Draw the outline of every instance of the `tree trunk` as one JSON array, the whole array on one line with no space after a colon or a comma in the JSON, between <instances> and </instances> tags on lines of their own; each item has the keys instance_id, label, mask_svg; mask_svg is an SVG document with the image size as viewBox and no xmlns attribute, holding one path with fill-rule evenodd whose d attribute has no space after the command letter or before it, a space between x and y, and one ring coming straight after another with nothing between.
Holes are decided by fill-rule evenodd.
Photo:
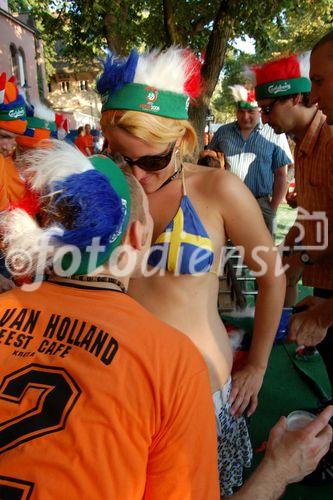
<instances>
[{"instance_id":1,"label":"tree trunk","mask_svg":"<svg viewBox=\"0 0 333 500\"><path fill-rule=\"evenodd\" d=\"M120 56L126 55L126 45L121 34L121 30L119 30L119 20L115 12L116 9L121 12L122 21L124 24L127 22L128 14L128 9L125 2L119 0L116 2L114 2L114 9L106 13L103 17L103 29L104 35L106 39L108 47L110 51L115 53Z\"/></svg>"},{"instance_id":2,"label":"tree trunk","mask_svg":"<svg viewBox=\"0 0 333 500\"><path fill-rule=\"evenodd\" d=\"M203 150L204 131L209 104L224 63L228 40L229 40L233 26L233 22L228 13L229 1L225 0L221 2L219 10L215 19L212 31L206 48L205 59L202 69L202 73L204 90L201 96L194 105L191 105L189 111L190 119L198 135L199 145L199 149Z\"/></svg>"}]
</instances>

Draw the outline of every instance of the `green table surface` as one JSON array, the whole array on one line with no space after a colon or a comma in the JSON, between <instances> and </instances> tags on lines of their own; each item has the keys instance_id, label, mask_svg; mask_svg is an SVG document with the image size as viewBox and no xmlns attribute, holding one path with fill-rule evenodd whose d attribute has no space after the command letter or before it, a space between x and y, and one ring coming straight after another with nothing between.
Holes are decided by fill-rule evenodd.
<instances>
[{"instance_id":1,"label":"green table surface","mask_svg":"<svg viewBox=\"0 0 333 500\"><path fill-rule=\"evenodd\" d=\"M263 441L267 440L269 431L282 415L287 415L293 410L311 408L317 406L318 398L308 385L297 372L289 356L294 356L295 346L290 344L280 344L273 347L268 368L265 376L263 386L260 392L258 408L250 421L250 435L254 449L259 448ZM282 498L287 500L333 500L333 484L328 486L310 486L300 483L289 485ZM298 361L298 366L303 367L305 371L313 377L325 392L329 395L330 385L320 354L307 361ZM263 453L255 453L253 467L256 467L262 458Z\"/></svg>"}]
</instances>

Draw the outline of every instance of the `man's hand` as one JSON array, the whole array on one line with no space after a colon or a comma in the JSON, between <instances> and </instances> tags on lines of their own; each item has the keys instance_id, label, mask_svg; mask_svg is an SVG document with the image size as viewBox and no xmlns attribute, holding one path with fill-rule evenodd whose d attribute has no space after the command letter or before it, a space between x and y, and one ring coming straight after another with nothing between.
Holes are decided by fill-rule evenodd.
<instances>
[{"instance_id":1,"label":"man's hand","mask_svg":"<svg viewBox=\"0 0 333 500\"><path fill-rule=\"evenodd\" d=\"M332 440L332 429L328 422L333 415L333 406L328 406L316 419L301 430L291 431L287 431L286 418L282 416L279 421L273 428L270 433L264 460L274 469L274 473L276 477L286 484L297 482L301 480L307 475L314 471L322 457L328 452L330 444Z\"/></svg>"},{"instance_id":2,"label":"man's hand","mask_svg":"<svg viewBox=\"0 0 333 500\"><path fill-rule=\"evenodd\" d=\"M319 344L326 336L328 327L329 327L333 318L333 313L329 313L332 309L332 305L329 300L316 297L307 297L297 305L304 305L308 307L307 310L296 314L292 316L288 329L288 338L293 341L296 341L298 345L315 346Z\"/></svg>"},{"instance_id":3,"label":"man's hand","mask_svg":"<svg viewBox=\"0 0 333 500\"><path fill-rule=\"evenodd\" d=\"M231 410L231 414L240 417L248 406L247 416L251 416L254 412L258 403L258 394L262 385L265 371L250 364L246 364L243 369L233 374L232 379L232 390L228 401L232 404Z\"/></svg>"}]
</instances>

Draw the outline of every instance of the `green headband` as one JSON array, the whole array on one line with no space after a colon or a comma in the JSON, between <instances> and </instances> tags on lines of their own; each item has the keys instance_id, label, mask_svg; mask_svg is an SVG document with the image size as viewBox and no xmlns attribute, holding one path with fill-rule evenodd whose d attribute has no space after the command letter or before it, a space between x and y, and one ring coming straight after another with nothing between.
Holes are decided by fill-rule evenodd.
<instances>
[{"instance_id":1,"label":"green headband","mask_svg":"<svg viewBox=\"0 0 333 500\"><path fill-rule=\"evenodd\" d=\"M130 83L125 85L120 89L114 92L110 91L102 95L102 112L113 109L116 110L131 110L138 111L160 116L177 119L188 119L188 115L189 97L185 94L162 90L142 84L134 83Z\"/></svg>"},{"instance_id":2,"label":"green headband","mask_svg":"<svg viewBox=\"0 0 333 500\"><path fill-rule=\"evenodd\" d=\"M21 105L17 105L19 106L15 106L10 109L6 110L4 109L0 109L0 121L10 121L19 120L26 121L26 111L25 106Z\"/></svg>"},{"instance_id":3,"label":"green headband","mask_svg":"<svg viewBox=\"0 0 333 500\"><path fill-rule=\"evenodd\" d=\"M52 131L56 131L56 126L55 122L51 121L47 121L47 120L35 117L27 117L27 127L31 129L44 129Z\"/></svg>"},{"instance_id":4,"label":"green headband","mask_svg":"<svg viewBox=\"0 0 333 500\"><path fill-rule=\"evenodd\" d=\"M118 229L103 252L98 252L95 268L89 268L91 253L83 250L81 252L81 262L79 268L74 272L77 274L86 274L96 269L108 260L113 250L119 246L127 229L130 215L131 204L130 197L130 192L128 184L124 175L118 166L110 158L100 155L96 155L88 158L95 169L106 177L112 187L121 199L123 210L123 218ZM72 253L64 254L62 261L62 265L64 269L68 269L72 261Z\"/></svg>"},{"instance_id":5,"label":"green headband","mask_svg":"<svg viewBox=\"0 0 333 500\"><path fill-rule=\"evenodd\" d=\"M301 77L299 78L295 78L275 81L256 86L255 91L256 99L259 100L270 98L281 97L301 93L307 93L311 91L311 83L309 79L305 77Z\"/></svg>"},{"instance_id":6,"label":"green headband","mask_svg":"<svg viewBox=\"0 0 333 500\"><path fill-rule=\"evenodd\" d=\"M254 106L254 103L249 102L241 100L237 102L237 107L241 109L257 109L259 107L257 103Z\"/></svg>"}]
</instances>

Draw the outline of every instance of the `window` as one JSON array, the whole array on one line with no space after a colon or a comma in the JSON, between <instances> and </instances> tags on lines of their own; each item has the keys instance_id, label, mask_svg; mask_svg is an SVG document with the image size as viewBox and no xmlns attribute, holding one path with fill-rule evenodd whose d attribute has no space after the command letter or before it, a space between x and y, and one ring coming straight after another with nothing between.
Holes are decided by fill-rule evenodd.
<instances>
[{"instance_id":1,"label":"window","mask_svg":"<svg viewBox=\"0 0 333 500\"><path fill-rule=\"evenodd\" d=\"M79 82L79 89L82 91L88 91L88 81L84 80L80 81Z\"/></svg>"},{"instance_id":2,"label":"window","mask_svg":"<svg viewBox=\"0 0 333 500\"><path fill-rule=\"evenodd\" d=\"M61 92L66 93L68 93L70 90L70 85L69 81L62 81L61 80L60 85Z\"/></svg>"},{"instance_id":3,"label":"window","mask_svg":"<svg viewBox=\"0 0 333 500\"><path fill-rule=\"evenodd\" d=\"M27 88L28 82L27 84L26 64L24 50L21 48L19 48L18 53L18 81L21 87L26 86Z\"/></svg>"},{"instance_id":4,"label":"window","mask_svg":"<svg viewBox=\"0 0 333 500\"><path fill-rule=\"evenodd\" d=\"M10 44L11 63L11 67L12 75L14 75L19 82L18 58L17 49L15 45L14 44Z\"/></svg>"}]
</instances>

